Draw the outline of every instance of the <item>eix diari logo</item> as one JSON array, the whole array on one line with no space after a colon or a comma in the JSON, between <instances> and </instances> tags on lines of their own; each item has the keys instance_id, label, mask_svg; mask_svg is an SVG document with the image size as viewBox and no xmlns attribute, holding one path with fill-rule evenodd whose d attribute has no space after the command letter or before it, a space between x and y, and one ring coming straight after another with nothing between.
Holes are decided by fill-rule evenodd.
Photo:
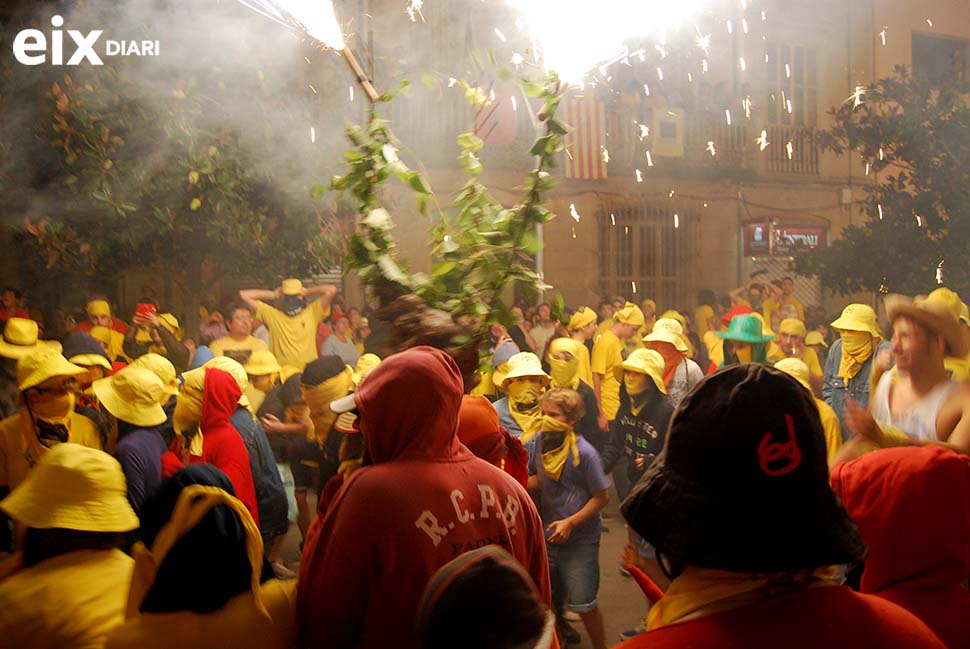
<instances>
[{"instance_id":1,"label":"eix diari logo","mask_svg":"<svg viewBox=\"0 0 970 649\"><path fill-rule=\"evenodd\" d=\"M49 42L46 33L36 29L26 29L19 32L13 41L13 53L18 62L25 65L34 66L46 63L50 54L50 64L57 66L64 65L64 32L59 29L51 30ZM69 30L65 31L75 45L75 50L65 64L69 66L76 66L85 61L93 65L103 65L103 61L96 46L104 30L93 30L85 34L77 30ZM101 54L107 57L118 56L160 56L160 42L156 40L105 40ZM55 14L51 19L51 25L57 29L65 24L63 17Z\"/></svg>"}]
</instances>

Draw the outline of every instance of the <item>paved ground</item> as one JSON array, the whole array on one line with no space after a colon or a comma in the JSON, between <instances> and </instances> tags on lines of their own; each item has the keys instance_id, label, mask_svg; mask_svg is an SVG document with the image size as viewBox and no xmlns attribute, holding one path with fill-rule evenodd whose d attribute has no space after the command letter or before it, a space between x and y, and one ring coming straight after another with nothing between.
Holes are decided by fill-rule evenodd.
<instances>
[{"instance_id":1,"label":"paved ground","mask_svg":"<svg viewBox=\"0 0 970 649\"><path fill-rule=\"evenodd\" d=\"M600 549L600 567L601 577L599 595L600 606L605 618L608 645L611 646L619 642L621 631L635 627L647 614L646 600L632 579L620 576L618 560L625 545L626 535L624 524L618 510L619 505L615 490L611 489L611 499L606 509L607 518L604 522L608 532L603 533ZM299 559L299 532L293 525L284 545L283 556L288 565L296 569ZM580 632L583 638L582 643L570 645L570 649L590 649L591 645L581 622L573 622L573 626ZM311 498L311 506L315 512L315 499Z\"/></svg>"}]
</instances>

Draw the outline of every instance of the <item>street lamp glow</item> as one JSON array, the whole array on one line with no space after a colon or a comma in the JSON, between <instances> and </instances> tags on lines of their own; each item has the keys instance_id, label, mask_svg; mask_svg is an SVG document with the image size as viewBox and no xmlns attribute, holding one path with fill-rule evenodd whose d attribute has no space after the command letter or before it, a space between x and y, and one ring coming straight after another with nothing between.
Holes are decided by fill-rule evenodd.
<instances>
[{"instance_id":1,"label":"street lamp glow","mask_svg":"<svg viewBox=\"0 0 970 649\"><path fill-rule=\"evenodd\" d=\"M521 13L536 44L541 50L546 69L556 71L563 80L574 82L581 80L589 71L605 62L621 60L630 53L623 43L630 39L640 37L663 39L666 32L697 12L706 0L682 0L675 2L652 0L600 0L593 2L586 0L507 0L509 5Z\"/></svg>"}]
</instances>

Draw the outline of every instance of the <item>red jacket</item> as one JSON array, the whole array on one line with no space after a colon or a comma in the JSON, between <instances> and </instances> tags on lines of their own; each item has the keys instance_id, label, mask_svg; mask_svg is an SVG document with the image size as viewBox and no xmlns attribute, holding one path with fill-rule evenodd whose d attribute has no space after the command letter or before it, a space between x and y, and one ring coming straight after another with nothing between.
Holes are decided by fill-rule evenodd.
<instances>
[{"instance_id":1,"label":"red jacket","mask_svg":"<svg viewBox=\"0 0 970 649\"><path fill-rule=\"evenodd\" d=\"M235 379L225 371L208 367L205 374L201 427L203 438L202 456L192 456L180 450L178 439L173 440L170 450L178 460L174 460L168 453L163 458L163 472L168 478L181 464L211 464L224 472L232 483L237 497L248 509L257 525L259 524L256 493L250 466L248 451L242 437L229 421L237 406L241 391Z\"/></svg>"},{"instance_id":2,"label":"red jacket","mask_svg":"<svg viewBox=\"0 0 970 649\"><path fill-rule=\"evenodd\" d=\"M900 605L918 616L952 649L970 648L970 592L961 583L970 576L970 458L941 447L928 446L887 449L868 454L852 462L839 464L832 472L832 484L859 530L869 549L860 585L861 592L874 594Z\"/></svg>"},{"instance_id":3,"label":"red jacket","mask_svg":"<svg viewBox=\"0 0 970 649\"><path fill-rule=\"evenodd\" d=\"M443 352L427 347L418 347L385 359L360 386L355 396L372 464L355 471L336 495L323 518L314 520L305 542L298 584L298 603L304 644L309 647L404 649L416 648L415 619L423 590L435 571L463 552L490 544L502 545L526 568L547 604L551 601L547 558L540 517L525 489L502 470L474 456L455 436L463 382L456 363Z\"/></svg>"},{"instance_id":4,"label":"red jacket","mask_svg":"<svg viewBox=\"0 0 970 649\"><path fill-rule=\"evenodd\" d=\"M945 647L921 621L905 610L881 598L857 593L843 585L814 588L772 599L699 617L650 631L618 645L613 649L723 649L727 648L766 649L941 649Z\"/></svg>"}]
</instances>

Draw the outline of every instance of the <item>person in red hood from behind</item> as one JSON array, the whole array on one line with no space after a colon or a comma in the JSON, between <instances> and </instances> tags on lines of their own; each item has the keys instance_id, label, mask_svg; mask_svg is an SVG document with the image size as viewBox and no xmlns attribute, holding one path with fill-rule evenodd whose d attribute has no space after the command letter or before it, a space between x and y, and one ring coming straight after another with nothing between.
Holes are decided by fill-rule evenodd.
<instances>
[{"instance_id":1,"label":"person in red hood from behind","mask_svg":"<svg viewBox=\"0 0 970 649\"><path fill-rule=\"evenodd\" d=\"M258 510L256 494L246 445L239 433L230 423L230 418L235 411L242 392L235 378L227 372L214 368L206 368L202 395L186 384L178 396L174 420L177 433L163 459L163 473L166 478L170 477L185 465L206 463L213 465L225 473L232 483L237 497L246 506L258 526ZM197 437L200 433L202 437L201 449ZM199 433L191 434L197 428Z\"/></svg>"},{"instance_id":2,"label":"person in red hood from behind","mask_svg":"<svg viewBox=\"0 0 970 649\"><path fill-rule=\"evenodd\" d=\"M456 362L442 350L420 346L386 358L353 395L370 460L352 474L337 494L324 517L313 522L305 542L298 583L298 605L304 646L333 648L416 649L419 645L416 630L417 609L425 586L438 569L462 553L492 544L505 548L527 569L547 607L551 604L548 565L541 520L526 490L505 472L472 454L455 436L464 382Z\"/></svg>"},{"instance_id":3,"label":"person in red hood from behind","mask_svg":"<svg viewBox=\"0 0 970 649\"><path fill-rule=\"evenodd\" d=\"M528 477L528 454L521 442L501 426L497 411L485 397L465 395L460 406L457 434L459 440L477 456L502 469L518 481L523 487L527 487Z\"/></svg>"},{"instance_id":4,"label":"person in red hood from behind","mask_svg":"<svg viewBox=\"0 0 970 649\"><path fill-rule=\"evenodd\" d=\"M950 649L970 648L970 593L964 584L970 574L970 458L939 446L891 448L867 454L853 461L836 465L831 476L832 484L869 549L860 584L860 592L879 596L910 611L927 624Z\"/></svg>"}]
</instances>

